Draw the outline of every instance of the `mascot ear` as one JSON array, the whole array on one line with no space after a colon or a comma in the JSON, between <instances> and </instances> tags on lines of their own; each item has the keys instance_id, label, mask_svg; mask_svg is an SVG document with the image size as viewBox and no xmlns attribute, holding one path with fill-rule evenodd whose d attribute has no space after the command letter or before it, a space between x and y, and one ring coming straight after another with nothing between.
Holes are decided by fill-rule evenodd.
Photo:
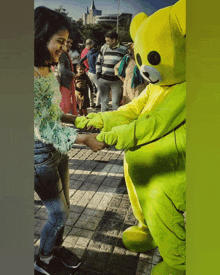
<instances>
[{"instance_id":1,"label":"mascot ear","mask_svg":"<svg viewBox=\"0 0 220 275\"><path fill-rule=\"evenodd\" d=\"M176 22L180 31L184 37L186 34L186 0L180 0L175 4L174 4L171 10L171 15L172 17Z\"/></svg>"},{"instance_id":2,"label":"mascot ear","mask_svg":"<svg viewBox=\"0 0 220 275\"><path fill-rule=\"evenodd\" d=\"M138 29L142 23L147 17L148 19L148 15L143 12L138 14L133 18L133 19L130 25L130 34L133 41L134 41L134 39Z\"/></svg>"}]
</instances>

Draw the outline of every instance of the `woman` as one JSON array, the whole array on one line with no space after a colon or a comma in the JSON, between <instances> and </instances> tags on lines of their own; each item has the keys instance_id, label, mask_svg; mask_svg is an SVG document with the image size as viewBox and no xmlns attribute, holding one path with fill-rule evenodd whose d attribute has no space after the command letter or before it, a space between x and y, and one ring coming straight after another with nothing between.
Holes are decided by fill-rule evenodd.
<instances>
[{"instance_id":1,"label":"woman","mask_svg":"<svg viewBox=\"0 0 220 275\"><path fill-rule=\"evenodd\" d=\"M34 168L35 190L41 199L47 209L48 214L48 218L42 230L41 235L39 254L35 263L35 269L44 274L52 274L66 267L72 268L76 268L80 265L80 261L77 256L62 246L64 229L64 226L68 218L69 196L69 182L68 159L66 154L74 143L83 144L87 145L91 150L96 151L104 147L104 143L95 140L96 134L84 135L78 135L74 129L63 126L61 122L65 122L74 123L76 116L63 114L60 107L61 95L59 89L59 84L50 66L57 64L61 54L65 49L71 28L68 20L61 14L44 7L39 7L35 9L35 30L34 89L35 96L34 103L34 132L35 136L34 155Z\"/></svg>"},{"instance_id":2,"label":"woman","mask_svg":"<svg viewBox=\"0 0 220 275\"><path fill-rule=\"evenodd\" d=\"M74 74L75 76L74 69L71 58L69 54L69 51L72 45L73 41L73 39L69 38L67 42L67 50L62 52L59 60L58 69L60 77L60 91L62 95L61 105L60 106L64 113L69 113L70 109L73 115L77 115L77 107L75 95Z\"/></svg>"}]
</instances>

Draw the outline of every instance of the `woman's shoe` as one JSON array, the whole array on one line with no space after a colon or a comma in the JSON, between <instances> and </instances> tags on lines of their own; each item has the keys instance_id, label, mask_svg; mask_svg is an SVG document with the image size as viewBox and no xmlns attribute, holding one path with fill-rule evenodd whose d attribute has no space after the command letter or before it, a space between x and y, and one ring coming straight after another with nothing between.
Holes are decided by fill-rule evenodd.
<instances>
[{"instance_id":1,"label":"woman's shoe","mask_svg":"<svg viewBox=\"0 0 220 275\"><path fill-rule=\"evenodd\" d=\"M34 269L39 272L46 275L53 275L59 273L64 275L64 271L67 272L66 275L67 273L69 274L66 267L62 262L61 260L55 257L54 257L50 260L48 264L41 260L39 255L38 255L35 263L34 264Z\"/></svg>"},{"instance_id":2,"label":"woman's shoe","mask_svg":"<svg viewBox=\"0 0 220 275\"><path fill-rule=\"evenodd\" d=\"M146 227L142 228L137 226L133 226L131 227L130 227L123 232L123 236L122 239L123 243L128 250L136 252L144 252L149 251L156 248L157 246L150 233L148 228Z\"/></svg>"},{"instance_id":3,"label":"woman's shoe","mask_svg":"<svg viewBox=\"0 0 220 275\"><path fill-rule=\"evenodd\" d=\"M67 249L63 246L62 247L56 248L53 251L53 255L60 259L65 266L69 268L74 268L74 269L80 266L81 262L79 258L74 253Z\"/></svg>"}]
</instances>

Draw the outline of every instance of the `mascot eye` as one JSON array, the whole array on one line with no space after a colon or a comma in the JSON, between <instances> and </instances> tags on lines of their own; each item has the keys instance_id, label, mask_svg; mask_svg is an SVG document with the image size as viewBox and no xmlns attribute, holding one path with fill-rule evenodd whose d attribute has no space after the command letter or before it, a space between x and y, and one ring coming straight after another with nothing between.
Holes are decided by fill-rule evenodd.
<instances>
[{"instance_id":1,"label":"mascot eye","mask_svg":"<svg viewBox=\"0 0 220 275\"><path fill-rule=\"evenodd\" d=\"M137 61L140 66L142 65L142 60L140 54L137 54L136 57Z\"/></svg>"},{"instance_id":2,"label":"mascot eye","mask_svg":"<svg viewBox=\"0 0 220 275\"><path fill-rule=\"evenodd\" d=\"M161 58L158 52L154 51L151 51L148 55L148 60L151 65L158 65L160 63L161 59Z\"/></svg>"}]
</instances>

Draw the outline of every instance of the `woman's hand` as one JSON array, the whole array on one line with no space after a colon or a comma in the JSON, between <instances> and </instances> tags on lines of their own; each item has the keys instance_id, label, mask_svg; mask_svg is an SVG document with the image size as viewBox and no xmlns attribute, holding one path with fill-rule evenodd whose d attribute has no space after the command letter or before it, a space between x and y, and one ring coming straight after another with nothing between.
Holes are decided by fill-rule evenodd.
<instances>
[{"instance_id":1,"label":"woman's hand","mask_svg":"<svg viewBox=\"0 0 220 275\"><path fill-rule=\"evenodd\" d=\"M96 140L96 136L99 134L79 134L77 138L76 143L81 144L83 144L87 146L94 152L96 152L103 149L108 147L108 145L103 142Z\"/></svg>"}]
</instances>

